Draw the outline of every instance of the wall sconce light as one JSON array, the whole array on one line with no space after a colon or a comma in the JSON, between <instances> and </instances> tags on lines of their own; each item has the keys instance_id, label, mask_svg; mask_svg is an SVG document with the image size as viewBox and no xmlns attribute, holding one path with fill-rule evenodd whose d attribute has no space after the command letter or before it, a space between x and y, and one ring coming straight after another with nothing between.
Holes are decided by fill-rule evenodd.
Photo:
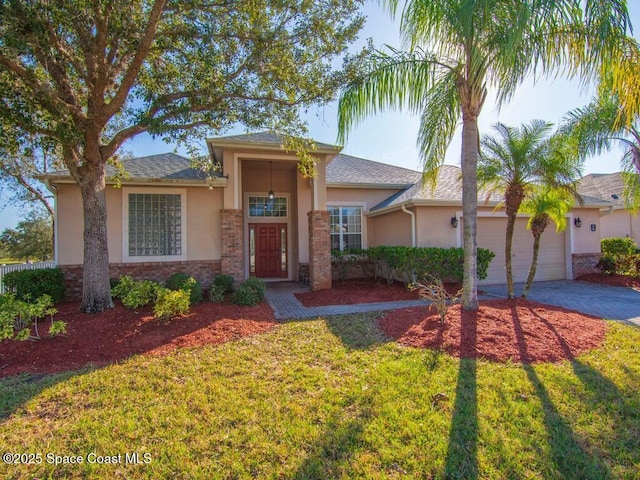
<instances>
[{"instance_id":1,"label":"wall sconce light","mask_svg":"<svg viewBox=\"0 0 640 480\"><path fill-rule=\"evenodd\" d=\"M457 217L453 216L454 217L451 217L450 223L452 228L457 228L458 226L459 221L458 221Z\"/></svg>"},{"instance_id":2,"label":"wall sconce light","mask_svg":"<svg viewBox=\"0 0 640 480\"><path fill-rule=\"evenodd\" d=\"M590 224L590 230L593 232L597 231L596 230L596 224L594 223L592 224Z\"/></svg>"},{"instance_id":3,"label":"wall sconce light","mask_svg":"<svg viewBox=\"0 0 640 480\"><path fill-rule=\"evenodd\" d=\"M575 227L580 228L582 226L582 222L580 218L578 217L574 219L574 223Z\"/></svg>"}]
</instances>

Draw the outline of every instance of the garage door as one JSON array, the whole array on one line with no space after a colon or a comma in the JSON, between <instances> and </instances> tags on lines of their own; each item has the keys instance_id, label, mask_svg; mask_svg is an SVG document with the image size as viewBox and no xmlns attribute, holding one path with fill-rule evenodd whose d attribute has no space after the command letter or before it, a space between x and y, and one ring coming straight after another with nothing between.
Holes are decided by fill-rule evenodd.
<instances>
[{"instance_id":1,"label":"garage door","mask_svg":"<svg viewBox=\"0 0 640 480\"><path fill-rule=\"evenodd\" d=\"M485 284L506 283L506 276L504 256L505 242L506 218L494 218L478 217L477 243L479 247L490 249L496 254L489 267L488 277L479 284ZM548 280L566 279L566 264L565 233L555 234L555 224L551 223L542 235L535 281ZM515 282L525 282L532 259L533 239L531 231L526 228L527 218L518 218L515 225L512 249L512 267Z\"/></svg>"}]
</instances>

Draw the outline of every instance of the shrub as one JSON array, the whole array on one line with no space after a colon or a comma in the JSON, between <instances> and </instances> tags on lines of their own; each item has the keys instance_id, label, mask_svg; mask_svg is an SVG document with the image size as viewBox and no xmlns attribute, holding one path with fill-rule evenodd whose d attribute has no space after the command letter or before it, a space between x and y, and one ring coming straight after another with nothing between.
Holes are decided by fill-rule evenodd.
<instances>
[{"instance_id":1,"label":"shrub","mask_svg":"<svg viewBox=\"0 0 640 480\"><path fill-rule=\"evenodd\" d=\"M188 292L190 296L190 304L196 304L202 301L203 297L202 288L196 279L184 273L175 273L170 276L165 283L167 288L171 290L184 290Z\"/></svg>"},{"instance_id":2,"label":"shrub","mask_svg":"<svg viewBox=\"0 0 640 480\"><path fill-rule=\"evenodd\" d=\"M113 297L121 299L134 287L135 281L129 275L125 275L114 281L113 283L110 279L111 286L111 293Z\"/></svg>"},{"instance_id":3,"label":"shrub","mask_svg":"<svg viewBox=\"0 0 640 480\"><path fill-rule=\"evenodd\" d=\"M605 238L601 240L601 250L603 254L614 257L619 256L633 255L636 250L636 242L631 238Z\"/></svg>"},{"instance_id":4,"label":"shrub","mask_svg":"<svg viewBox=\"0 0 640 480\"><path fill-rule=\"evenodd\" d=\"M377 271L376 275L386 279L390 283L396 280L401 280L408 284L412 283L426 276L430 276L448 281L462 282L463 276L463 266L464 250L460 248L412 247L398 247L380 246L368 249L369 258L376 263ZM494 252L481 248L477 248L477 272L479 280L487 277L489 264L495 256Z\"/></svg>"},{"instance_id":5,"label":"shrub","mask_svg":"<svg viewBox=\"0 0 640 480\"><path fill-rule=\"evenodd\" d=\"M153 309L154 313L154 317L163 320L167 320L179 315L186 315L189 311L190 303L189 299L191 294L186 290L172 290L167 288L159 287L157 293L157 297Z\"/></svg>"},{"instance_id":6,"label":"shrub","mask_svg":"<svg viewBox=\"0 0 640 480\"><path fill-rule=\"evenodd\" d=\"M241 284L238 289L234 293L232 299L232 303L242 306L254 306L260 302L261 300L260 296L257 290L253 287L245 282L246 283Z\"/></svg>"},{"instance_id":7,"label":"shrub","mask_svg":"<svg viewBox=\"0 0 640 480\"><path fill-rule=\"evenodd\" d=\"M116 286L112 290L112 295L116 298L120 298L125 307L133 309L142 307L150 303L154 302L160 285L156 282L148 280L136 281L128 276L122 276Z\"/></svg>"},{"instance_id":8,"label":"shrub","mask_svg":"<svg viewBox=\"0 0 640 480\"><path fill-rule=\"evenodd\" d=\"M209 290L208 294L210 302L218 303L224 301L226 291L224 287L220 285L213 284Z\"/></svg>"},{"instance_id":9,"label":"shrub","mask_svg":"<svg viewBox=\"0 0 640 480\"><path fill-rule=\"evenodd\" d=\"M613 275L616 271L616 263L614 257L607 255L603 255L600 259L596 265L596 267L603 273L609 275Z\"/></svg>"},{"instance_id":10,"label":"shrub","mask_svg":"<svg viewBox=\"0 0 640 480\"><path fill-rule=\"evenodd\" d=\"M235 282L233 277L229 275L224 274L216 275L213 281L213 285L221 287L224 289L224 293L232 293L234 289L234 284Z\"/></svg>"},{"instance_id":11,"label":"shrub","mask_svg":"<svg viewBox=\"0 0 640 480\"><path fill-rule=\"evenodd\" d=\"M62 271L58 268L44 268L46 269L23 270L10 272L4 275L3 282L8 291L15 293L16 297L21 300L27 301L31 300L34 301L43 295L47 295L52 298L53 303L57 303L63 299L65 291L64 278Z\"/></svg>"},{"instance_id":12,"label":"shrub","mask_svg":"<svg viewBox=\"0 0 640 480\"><path fill-rule=\"evenodd\" d=\"M13 338L17 340L40 339L38 328L38 321L48 315L52 318L57 311L53 306L53 300L49 295L43 294L34 301L30 303L18 299L13 293L0 295L0 341L4 339ZM49 334L53 337L57 334L66 332L66 323L61 321L56 321L52 323ZM31 335L31 327L34 326L34 336Z\"/></svg>"},{"instance_id":13,"label":"shrub","mask_svg":"<svg viewBox=\"0 0 640 480\"><path fill-rule=\"evenodd\" d=\"M266 288L266 283L264 280L254 277L250 277L243 283L246 287L254 289L260 301L264 299Z\"/></svg>"},{"instance_id":14,"label":"shrub","mask_svg":"<svg viewBox=\"0 0 640 480\"><path fill-rule=\"evenodd\" d=\"M636 244L634 240L630 238L607 238L601 240L601 249L603 253L602 259L607 259L603 265L605 269L601 269L604 273L639 276L640 272L638 268L640 264L640 258L636 252ZM611 263L612 261L614 265L612 268Z\"/></svg>"}]
</instances>

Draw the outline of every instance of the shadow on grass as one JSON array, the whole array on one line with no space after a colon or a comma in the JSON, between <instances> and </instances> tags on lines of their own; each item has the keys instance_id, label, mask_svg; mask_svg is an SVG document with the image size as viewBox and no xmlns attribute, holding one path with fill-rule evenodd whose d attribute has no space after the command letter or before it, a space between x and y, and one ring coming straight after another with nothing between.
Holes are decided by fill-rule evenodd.
<instances>
[{"instance_id":1,"label":"shadow on grass","mask_svg":"<svg viewBox=\"0 0 640 480\"><path fill-rule=\"evenodd\" d=\"M335 418L327 424L322 437L298 469L292 478L302 480L321 480L340 477L346 472L350 471L349 464L353 453L359 445L363 430L363 423L361 419L357 419L345 421Z\"/></svg>"},{"instance_id":2,"label":"shadow on grass","mask_svg":"<svg viewBox=\"0 0 640 480\"><path fill-rule=\"evenodd\" d=\"M547 433L548 444L550 451L551 459L561 478L568 479L603 478L611 478L611 473L606 465L598 458L591 456L582 446L580 440L576 436L568 422L564 419L551 399L548 391L538 376L532 365L524 362L522 366L542 405L543 411L543 419ZM528 359L528 354L524 334L517 310L513 307L512 314L515 334L521 359ZM567 344L551 324L542 319L546 324L556 335L559 341L569 358L574 359Z\"/></svg>"},{"instance_id":3,"label":"shadow on grass","mask_svg":"<svg viewBox=\"0 0 640 480\"><path fill-rule=\"evenodd\" d=\"M461 319L461 352L463 357L468 357L460 360L453 416L449 436L445 467L445 478L460 479L478 479L478 459L477 454L478 444L477 370L475 355L477 340L477 312L463 312Z\"/></svg>"},{"instance_id":4,"label":"shadow on grass","mask_svg":"<svg viewBox=\"0 0 640 480\"><path fill-rule=\"evenodd\" d=\"M47 389L76 376L86 374L95 369L91 368L86 368L80 371L73 371L56 374L20 374L15 376L4 378L0 378L0 426L13 414L19 411L24 405Z\"/></svg>"},{"instance_id":5,"label":"shadow on grass","mask_svg":"<svg viewBox=\"0 0 640 480\"><path fill-rule=\"evenodd\" d=\"M381 313L375 312L363 313L328 317L324 319L331 332L348 348L352 350L363 350L391 341L380 329L378 325L378 319Z\"/></svg>"}]
</instances>

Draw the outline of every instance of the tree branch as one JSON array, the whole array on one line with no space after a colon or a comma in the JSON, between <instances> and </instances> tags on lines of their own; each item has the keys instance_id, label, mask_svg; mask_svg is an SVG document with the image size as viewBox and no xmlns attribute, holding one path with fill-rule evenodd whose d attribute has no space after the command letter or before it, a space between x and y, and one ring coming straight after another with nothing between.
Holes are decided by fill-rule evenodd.
<instances>
[{"instance_id":1,"label":"tree branch","mask_svg":"<svg viewBox=\"0 0 640 480\"><path fill-rule=\"evenodd\" d=\"M165 5L165 0L156 0L150 12L148 22L143 36L137 48L136 53L125 74L118 90L115 95L102 111L98 122L103 125L122 108L137 78L143 63L147 56L154 40L157 27Z\"/></svg>"}]
</instances>

